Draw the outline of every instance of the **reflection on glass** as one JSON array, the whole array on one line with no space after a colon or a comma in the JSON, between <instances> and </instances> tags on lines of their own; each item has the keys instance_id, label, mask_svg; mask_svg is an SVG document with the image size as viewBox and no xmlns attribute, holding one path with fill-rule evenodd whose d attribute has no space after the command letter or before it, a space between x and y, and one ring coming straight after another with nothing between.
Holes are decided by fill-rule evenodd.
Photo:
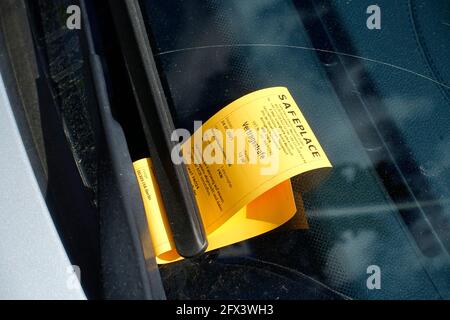
<instances>
[{"instance_id":1,"label":"reflection on glass","mask_svg":"<svg viewBox=\"0 0 450 320\"><path fill-rule=\"evenodd\" d=\"M306 230L296 230L287 226L265 236L209 254L199 259L165 266L162 271L169 297L190 298L450 298L450 228L449 224L450 212L450 68L448 64L450 29L439 22L450 20L450 4L445 1L404 1L394 4L390 1L379 1L378 5L391 15L384 16L382 29L375 32L366 29L366 2L265 0L257 1L140 1L177 127L192 129L194 120L206 120L232 101L252 91L273 86L286 86L291 91L334 165L332 176L318 188L303 195L310 228ZM371 265L378 265L382 272L382 290L370 290L366 287L367 269ZM298 193L301 178L293 180Z\"/></svg>"}]
</instances>

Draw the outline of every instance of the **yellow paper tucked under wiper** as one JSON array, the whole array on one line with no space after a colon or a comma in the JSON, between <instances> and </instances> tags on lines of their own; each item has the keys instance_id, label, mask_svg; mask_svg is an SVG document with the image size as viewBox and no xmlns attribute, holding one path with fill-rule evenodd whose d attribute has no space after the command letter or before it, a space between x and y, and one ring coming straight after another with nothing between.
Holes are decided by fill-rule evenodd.
<instances>
[{"instance_id":1,"label":"yellow paper tucked under wiper","mask_svg":"<svg viewBox=\"0 0 450 320\"><path fill-rule=\"evenodd\" d=\"M262 90L252 93L228 105L210 119L183 144L183 154L209 243L208 251L243 241L270 231L289 221L297 213L290 180L294 176L319 169L330 168L331 164L303 115L287 89L283 87L276 87ZM143 159L134 164L140 187L158 263L169 263L181 259L175 248L161 198L149 159Z\"/></svg>"}]
</instances>

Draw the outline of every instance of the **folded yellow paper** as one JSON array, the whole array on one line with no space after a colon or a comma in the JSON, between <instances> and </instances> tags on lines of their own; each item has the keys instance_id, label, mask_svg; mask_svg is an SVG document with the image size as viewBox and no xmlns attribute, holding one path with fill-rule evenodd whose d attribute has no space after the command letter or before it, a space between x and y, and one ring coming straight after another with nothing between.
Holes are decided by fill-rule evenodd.
<instances>
[{"instance_id":1,"label":"folded yellow paper","mask_svg":"<svg viewBox=\"0 0 450 320\"><path fill-rule=\"evenodd\" d=\"M319 169L330 168L331 164L303 115L287 89L283 87L276 87L262 90L252 93L228 105L211 118L182 145L182 154L185 161L209 243L208 251L216 249L254 237L275 229L290 220L295 214L296 208L290 180L293 176ZM169 263L181 259L175 248L151 164L150 159L143 159L134 164L140 186L158 264Z\"/></svg>"}]
</instances>

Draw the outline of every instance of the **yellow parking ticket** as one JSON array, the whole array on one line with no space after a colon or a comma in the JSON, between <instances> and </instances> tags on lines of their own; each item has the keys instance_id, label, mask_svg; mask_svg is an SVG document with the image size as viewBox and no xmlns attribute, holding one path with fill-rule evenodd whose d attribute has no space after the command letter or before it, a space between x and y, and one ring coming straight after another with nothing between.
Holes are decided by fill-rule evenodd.
<instances>
[{"instance_id":1,"label":"yellow parking ticket","mask_svg":"<svg viewBox=\"0 0 450 320\"><path fill-rule=\"evenodd\" d=\"M268 232L282 225L294 217L297 210L290 181L291 177L332 167L329 160L302 113L287 89L283 87L275 87L257 91L235 101L221 110L204 124L180 146L182 159L186 166L209 243L208 251L236 243ZM175 248L155 178L153 174L150 159L143 159L134 164L140 186L157 260L159 264L173 262L181 259Z\"/></svg>"}]
</instances>

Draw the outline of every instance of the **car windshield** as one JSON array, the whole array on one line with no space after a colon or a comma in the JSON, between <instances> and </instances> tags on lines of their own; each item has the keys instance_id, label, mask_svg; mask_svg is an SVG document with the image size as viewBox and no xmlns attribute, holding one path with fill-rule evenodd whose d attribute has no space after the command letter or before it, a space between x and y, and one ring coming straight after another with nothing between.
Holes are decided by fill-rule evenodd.
<instances>
[{"instance_id":1,"label":"car windshield","mask_svg":"<svg viewBox=\"0 0 450 320\"><path fill-rule=\"evenodd\" d=\"M162 266L161 270L168 298L273 298L336 298L375 299L450 298L450 63L450 2L413 0L392 1L381 0L371 7L373 1L295 1L287 0L171 1L141 0L141 5L151 42L177 127L192 128L194 120L206 120L229 103L253 91L274 86L285 86L290 90L334 166L329 178L311 191L302 194L308 227L295 227L292 223L263 236L209 253L200 258ZM381 290L371 288L367 280L374 268L380 271ZM299 194L301 178L292 179L295 193Z\"/></svg>"}]
</instances>

